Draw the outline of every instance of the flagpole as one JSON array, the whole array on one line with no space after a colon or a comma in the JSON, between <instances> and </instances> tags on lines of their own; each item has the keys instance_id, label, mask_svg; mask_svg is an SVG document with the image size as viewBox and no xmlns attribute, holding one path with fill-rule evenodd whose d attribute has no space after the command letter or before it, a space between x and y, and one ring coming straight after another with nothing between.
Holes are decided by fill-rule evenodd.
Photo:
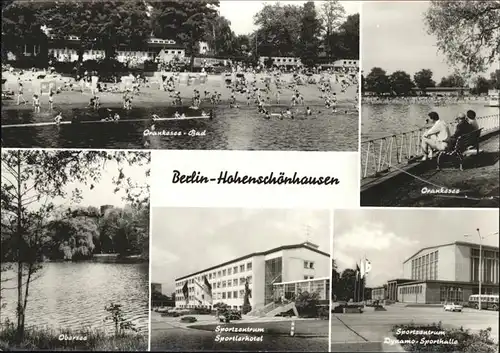
<instances>
[{"instance_id":1,"label":"flagpole","mask_svg":"<svg viewBox=\"0 0 500 353\"><path fill-rule=\"evenodd\" d=\"M366 263L367 259L366 261L366 255L365 253L364 262L365 269L364 274L362 280L362 301L364 302L365 283L366 269L367 268Z\"/></svg>"},{"instance_id":2,"label":"flagpole","mask_svg":"<svg viewBox=\"0 0 500 353\"><path fill-rule=\"evenodd\" d=\"M357 289L356 291L357 285L356 286L358 277L358 272L356 269L355 274L354 290L354 294L353 301L356 302L357 300Z\"/></svg>"}]
</instances>

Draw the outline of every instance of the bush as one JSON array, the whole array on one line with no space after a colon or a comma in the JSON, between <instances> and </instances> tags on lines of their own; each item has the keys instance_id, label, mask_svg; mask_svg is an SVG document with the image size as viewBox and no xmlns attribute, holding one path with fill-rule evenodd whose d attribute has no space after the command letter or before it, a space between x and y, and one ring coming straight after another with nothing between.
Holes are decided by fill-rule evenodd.
<instances>
[{"instance_id":1,"label":"bush","mask_svg":"<svg viewBox=\"0 0 500 353\"><path fill-rule=\"evenodd\" d=\"M398 341L405 341L402 345L406 351L413 351L417 352L432 349L432 351L448 351L474 353L472 352L485 353L493 353L498 352L498 344L491 339L491 327L485 330L480 330L479 333L473 333L468 330L464 330L462 326L460 329L447 329L442 326L441 321L437 324L425 325L417 325L413 324L407 325L400 325L393 327L393 333ZM426 335L417 335L397 332L410 330L422 330L440 332L444 332L444 334ZM429 340L440 340L426 345L425 345L422 339Z\"/></svg>"},{"instance_id":2,"label":"bush","mask_svg":"<svg viewBox=\"0 0 500 353\"><path fill-rule=\"evenodd\" d=\"M329 310L328 306L320 306L318 309L318 315L320 319L323 319L328 320L329 318Z\"/></svg>"},{"instance_id":3,"label":"bush","mask_svg":"<svg viewBox=\"0 0 500 353\"><path fill-rule=\"evenodd\" d=\"M197 322L197 319L195 317L191 316L185 316L180 319L181 322L185 322L192 323Z\"/></svg>"}]
</instances>

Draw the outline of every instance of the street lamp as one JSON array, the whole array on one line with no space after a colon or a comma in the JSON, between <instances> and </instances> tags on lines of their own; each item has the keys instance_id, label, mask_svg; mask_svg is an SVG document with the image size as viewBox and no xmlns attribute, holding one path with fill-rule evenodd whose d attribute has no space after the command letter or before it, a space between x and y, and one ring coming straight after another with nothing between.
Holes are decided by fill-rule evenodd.
<instances>
[{"instance_id":1,"label":"street lamp","mask_svg":"<svg viewBox=\"0 0 500 353\"><path fill-rule=\"evenodd\" d=\"M498 232L492 233L486 236L481 236L479 227L476 229L479 239L479 246L480 244L479 252L479 270L478 268L479 274L479 289L478 306L478 310L482 310L482 301L481 297L482 293L482 279L483 275L482 268L482 240L492 235L496 235L500 234ZM469 237L472 235L465 235L465 237Z\"/></svg>"}]
</instances>

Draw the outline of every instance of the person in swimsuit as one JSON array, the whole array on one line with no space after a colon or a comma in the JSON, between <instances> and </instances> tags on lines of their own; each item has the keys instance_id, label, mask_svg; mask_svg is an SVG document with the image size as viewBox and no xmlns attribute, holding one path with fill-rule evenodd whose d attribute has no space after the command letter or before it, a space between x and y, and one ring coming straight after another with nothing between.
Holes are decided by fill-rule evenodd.
<instances>
[{"instance_id":1,"label":"person in swimsuit","mask_svg":"<svg viewBox=\"0 0 500 353\"><path fill-rule=\"evenodd\" d=\"M49 110L52 110L53 108L53 101L54 93L51 88L49 94Z\"/></svg>"},{"instance_id":2,"label":"person in swimsuit","mask_svg":"<svg viewBox=\"0 0 500 353\"><path fill-rule=\"evenodd\" d=\"M17 105L20 105L20 101L21 99L23 100L23 104L26 104L27 102L23 95L24 88L22 83L20 82L19 81L18 94L17 101Z\"/></svg>"},{"instance_id":3,"label":"person in swimsuit","mask_svg":"<svg viewBox=\"0 0 500 353\"><path fill-rule=\"evenodd\" d=\"M34 94L33 97L33 101L34 111L35 113L39 113L40 111L40 102L39 98L37 94Z\"/></svg>"},{"instance_id":4,"label":"person in swimsuit","mask_svg":"<svg viewBox=\"0 0 500 353\"><path fill-rule=\"evenodd\" d=\"M181 116L177 110L174 115L174 118L180 118Z\"/></svg>"},{"instance_id":5,"label":"person in swimsuit","mask_svg":"<svg viewBox=\"0 0 500 353\"><path fill-rule=\"evenodd\" d=\"M308 106L306 109L306 114L307 116L311 116L312 114L311 110Z\"/></svg>"},{"instance_id":6,"label":"person in swimsuit","mask_svg":"<svg viewBox=\"0 0 500 353\"><path fill-rule=\"evenodd\" d=\"M58 125L59 125L62 120L62 114L61 112L57 112L59 113L55 116L54 120L57 126Z\"/></svg>"}]
</instances>

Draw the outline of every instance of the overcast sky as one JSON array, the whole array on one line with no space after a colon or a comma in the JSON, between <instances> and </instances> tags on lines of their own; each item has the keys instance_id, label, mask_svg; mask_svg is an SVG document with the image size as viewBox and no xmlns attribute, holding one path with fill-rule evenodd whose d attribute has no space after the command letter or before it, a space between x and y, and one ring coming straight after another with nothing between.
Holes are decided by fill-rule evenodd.
<instances>
[{"instance_id":1,"label":"overcast sky","mask_svg":"<svg viewBox=\"0 0 500 353\"><path fill-rule=\"evenodd\" d=\"M483 237L498 231L498 220L499 212L495 210L489 210L413 209L409 210L399 209L362 209L358 210L336 210L334 216L333 257L336 261L341 272L346 268L355 268L355 263L365 256L372 263L372 269L367 278L367 286L378 286L386 283L388 279L401 278L403 274L403 261L411 256L421 248L459 241L478 243L479 241L476 230L478 227ZM492 235L484 240L483 244L498 246L498 235ZM469 233L474 237L464 237Z\"/></svg>"},{"instance_id":2,"label":"overcast sky","mask_svg":"<svg viewBox=\"0 0 500 353\"><path fill-rule=\"evenodd\" d=\"M439 82L442 77L453 73L446 62L444 55L437 52L436 41L435 37L428 34L425 26L423 15L429 5L429 1L408 1L404 2L392 1L362 2L361 21L362 48L362 65L364 73L368 74L373 67L381 67L390 74L398 70L404 70L413 77L414 73L423 69L431 69L434 74L434 80ZM484 75L489 78L489 73L498 68L498 62Z\"/></svg>"},{"instance_id":3,"label":"overcast sky","mask_svg":"<svg viewBox=\"0 0 500 353\"><path fill-rule=\"evenodd\" d=\"M307 210L268 210L209 208L152 208L152 235L151 274L152 282L161 283L163 294L169 295L175 290L175 279L252 253L264 251L284 245L298 244L307 241L317 244L320 250L329 253L331 233L329 211Z\"/></svg>"},{"instance_id":4,"label":"overcast sky","mask_svg":"<svg viewBox=\"0 0 500 353\"><path fill-rule=\"evenodd\" d=\"M71 207L81 206L82 207L90 206L99 207L102 205L112 205L118 207L124 207L126 203L123 198L127 195L122 187L118 192L114 193L116 187L113 183L113 178L117 177L119 173L118 164L113 160L107 162L103 167L101 178L98 183L94 183L94 187L91 191L90 185L78 182L71 182L66 185L64 189L68 194L66 198L57 197L51 200L56 206ZM130 177L133 183L138 183L146 186L149 181L145 174L147 167L135 165L131 166L124 162L121 166L126 177ZM80 189L82 198L80 203L76 204L70 201L72 193L75 188ZM9 178L6 167L2 172ZM33 203L30 207L36 207L38 203ZM40 200L40 203L44 203L46 200Z\"/></svg>"},{"instance_id":5,"label":"overcast sky","mask_svg":"<svg viewBox=\"0 0 500 353\"><path fill-rule=\"evenodd\" d=\"M241 1L229 1L221 0L219 9L220 14L230 21L232 30L238 35L243 34L248 34L257 28L254 25L254 15L258 13L263 8L266 3L273 4L277 1L266 1L268 2L247 0ZM346 12L346 16L352 14L359 13L360 5L359 1L340 1ZM281 4L303 5L307 1L280 1ZM326 1L314 1L317 11L319 11L320 5Z\"/></svg>"}]
</instances>

